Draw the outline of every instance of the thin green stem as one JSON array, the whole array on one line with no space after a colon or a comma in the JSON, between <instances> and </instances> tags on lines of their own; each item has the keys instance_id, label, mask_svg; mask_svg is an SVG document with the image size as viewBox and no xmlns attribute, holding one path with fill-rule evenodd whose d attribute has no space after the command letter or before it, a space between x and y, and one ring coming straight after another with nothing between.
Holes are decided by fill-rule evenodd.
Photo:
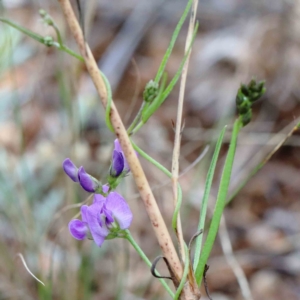
<instances>
[{"instance_id":1,"label":"thin green stem","mask_svg":"<svg viewBox=\"0 0 300 300\"><path fill-rule=\"evenodd\" d=\"M170 178L172 178L172 173L158 162L141 149L131 140L132 145L135 150L139 153L139 155L147 160L155 166ZM175 208L174 211L172 219L172 227L176 232L177 224L177 219L180 209L182 202L182 190L180 185L179 182L177 186L178 188L178 200Z\"/></svg>"},{"instance_id":2,"label":"thin green stem","mask_svg":"<svg viewBox=\"0 0 300 300\"><path fill-rule=\"evenodd\" d=\"M84 61L83 57L76 53L72 50L66 46L64 45L60 45L59 43L55 42L54 41L53 46L54 46L58 49L65 52L66 53L72 56L82 62L84 62Z\"/></svg>"},{"instance_id":3,"label":"thin green stem","mask_svg":"<svg viewBox=\"0 0 300 300\"><path fill-rule=\"evenodd\" d=\"M6 24L7 24L23 33L35 40L43 44L45 44L44 41L44 37L29 30L25 28L20 25L9 20L4 18L0 18L0 21Z\"/></svg>"},{"instance_id":4,"label":"thin green stem","mask_svg":"<svg viewBox=\"0 0 300 300\"><path fill-rule=\"evenodd\" d=\"M179 33L191 7L193 0L189 0L185 9L173 33L171 39L170 43L166 52L159 67L157 74L154 80L155 82L159 83L165 68L168 60L170 56Z\"/></svg>"},{"instance_id":5,"label":"thin green stem","mask_svg":"<svg viewBox=\"0 0 300 300\"><path fill-rule=\"evenodd\" d=\"M225 163L221 179L217 198L213 215L208 233L202 252L199 262L195 271L196 282L200 285L203 277L204 268L211 252L218 230L222 214L226 204L226 199L231 176L231 173L236 149L237 141L238 134L242 126L241 122L238 118L234 124L230 144Z\"/></svg>"},{"instance_id":6,"label":"thin green stem","mask_svg":"<svg viewBox=\"0 0 300 300\"><path fill-rule=\"evenodd\" d=\"M138 112L128 129L127 128L128 135L132 135L133 131L133 130L140 120L142 113L143 110L146 104L146 102L143 102Z\"/></svg>"},{"instance_id":7,"label":"thin green stem","mask_svg":"<svg viewBox=\"0 0 300 300\"><path fill-rule=\"evenodd\" d=\"M199 232L204 230L205 221L206 217L208 202L211 188L215 170L221 147L226 128L227 127L224 127L220 134L220 135L217 141L215 149L207 175L203 197L201 204L201 212L197 231ZM195 270L199 262L201 251L203 235L201 233L196 239L195 251L194 268Z\"/></svg>"},{"instance_id":8,"label":"thin green stem","mask_svg":"<svg viewBox=\"0 0 300 300\"><path fill-rule=\"evenodd\" d=\"M141 120L142 117L143 119L143 115L147 110L151 103L145 103L144 101L138 114L131 125L130 126L128 130L128 134L131 135L132 135L138 131L143 125L144 124ZM164 73L161 82L157 96L153 101L153 102L157 100L156 99L160 98L164 90L167 80L167 73ZM136 123L140 122L139 123L139 124Z\"/></svg>"},{"instance_id":9,"label":"thin green stem","mask_svg":"<svg viewBox=\"0 0 300 300\"><path fill-rule=\"evenodd\" d=\"M176 291L175 295L173 299L176 300L178 299L181 293L183 288L186 281L189 270L190 261L188 248L186 244L184 244L185 254L185 262L183 274L179 285Z\"/></svg>"},{"instance_id":10,"label":"thin green stem","mask_svg":"<svg viewBox=\"0 0 300 300\"><path fill-rule=\"evenodd\" d=\"M152 263L148 258L143 251L135 241L131 234L129 230L126 230L126 234L125 234L124 238L128 240L133 247L143 260L149 267L150 268L152 267ZM162 284L171 297L175 299L174 296L174 294L170 288L167 284L164 279L159 279L159 280ZM157 274L159 275L158 271Z\"/></svg>"},{"instance_id":11,"label":"thin green stem","mask_svg":"<svg viewBox=\"0 0 300 300\"><path fill-rule=\"evenodd\" d=\"M107 93L107 104L105 113L105 117L106 125L110 130L112 132L114 132L114 129L112 125L110 117L112 101L112 93L110 84L107 78L103 72L101 70L100 72L105 84Z\"/></svg>"},{"instance_id":12,"label":"thin green stem","mask_svg":"<svg viewBox=\"0 0 300 300\"><path fill-rule=\"evenodd\" d=\"M53 21L52 27L54 28L54 29L56 33L58 43L62 46L64 45L62 37L58 27L57 26Z\"/></svg>"},{"instance_id":13,"label":"thin green stem","mask_svg":"<svg viewBox=\"0 0 300 300\"><path fill-rule=\"evenodd\" d=\"M134 149L135 150L137 151L139 155L147 160L155 166L170 178L172 177L172 173L166 168L150 156L140 148L131 140L132 145Z\"/></svg>"},{"instance_id":14,"label":"thin green stem","mask_svg":"<svg viewBox=\"0 0 300 300\"><path fill-rule=\"evenodd\" d=\"M147 110L142 115L142 123L146 123L147 121L163 103L171 92L179 79L186 61L189 56L191 50L199 25L197 22L193 33L193 37L186 53L176 73L168 85L159 98L157 97L151 104Z\"/></svg>"}]
</instances>

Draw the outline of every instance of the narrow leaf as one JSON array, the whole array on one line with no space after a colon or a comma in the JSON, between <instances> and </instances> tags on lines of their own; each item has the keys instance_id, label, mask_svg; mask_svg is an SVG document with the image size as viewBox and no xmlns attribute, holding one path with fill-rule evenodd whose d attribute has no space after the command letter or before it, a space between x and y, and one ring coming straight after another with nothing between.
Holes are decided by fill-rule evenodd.
<instances>
[{"instance_id":1,"label":"narrow leaf","mask_svg":"<svg viewBox=\"0 0 300 300\"><path fill-rule=\"evenodd\" d=\"M223 139L226 130L225 126L221 132L216 144L215 149L207 175L203 197L201 207L201 213L200 217L197 231L203 231L206 217L208 201L212 184L213 179L217 162ZM197 265L198 265L201 252L202 243L202 239L203 235L202 234L197 237L196 242L195 250L194 269L196 269Z\"/></svg>"},{"instance_id":2,"label":"narrow leaf","mask_svg":"<svg viewBox=\"0 0 300 300\"><path fill-rule=\"evenodd\" d=\"M189 0L185 9L175 29L171 38L171 40L167 50L164 56L154 81L158 83L160 83L159 82L164 71L165 67L173 49L175 43L177 39L179 33L186 18L188 13L190 10L193 0Z\"/></svg>"},{"instance_id":3,"label":"narrow leaf","mask_svg":"<svg viewBox=\"0 0 300 300\"><path fill-rule=\"evenodd\" d=\"M234 124L231 140L225 163L220 183L219 190L215 207L209 230L198 265L197 266L195 273L196 280L199 285L201 283L205 266L211 252L218 230L221 218L226 202L226 200L231 174L235 153L237 142L237 138L241 125L240 120L236 120Z\"/></svg>"}]
</instances>

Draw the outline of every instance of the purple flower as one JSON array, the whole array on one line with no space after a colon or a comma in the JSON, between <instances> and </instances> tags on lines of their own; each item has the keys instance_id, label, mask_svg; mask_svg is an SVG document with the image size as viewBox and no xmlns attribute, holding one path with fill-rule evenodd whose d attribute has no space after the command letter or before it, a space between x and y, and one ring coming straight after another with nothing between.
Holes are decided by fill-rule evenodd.
<instances>
[{"instance_id":1,"label":"purple flower","mask_svg":"<svg viewBox=\"0 0 300 300\"><path fill-rule=\"evenodd\" d=\"M90 235L91 235L97 245L99 248L110 233L114 233L116 238L118 231L129 228L132 220L132 213L128 205L121 195L115 192L111 192L106 198L100 194L95 194L93 204L89 206L83 205L81 208L82 221L77 219L73 220L69 223L69 229L72 236L80 241Z\"/></svg>"},{"instance_id":2,"label":"purple flower","mask_svg":"<svg viewBox=\"0 0 300 300\"><path fill-rule=\"evenodd\" d=\"M63 162L63 168L66 174L75 182L79 182L78 175L78 169L72 161L68 158L66 158Z\"/></svg>"},{"instance_id":3,"label":"purple flower","mask_svg":"<svg viewBox=\"0 0 300 300\"><path fill-rule=\"evenodd\" d=\"M112 163L110 171L110 175L113 177L117 177L123 172L124 166L124 159L122 153L115 150L114 149L112 159Z\"/></svg>"},{"instance_id":4,"label":"purple flower","mask_svg":"<svg viewBox=\"0 0 300 300\"><path fill-rule=\"evenodd\" d=\"M88 192L94 193L98 188L99 186L99 182L93 177L87 173L85 171L83 167L82 166L78 169L74 163L68 158L66 158L63 163L63 168L66 174L75 182L79 182L82 188Z\"/></svg>"},{"instance_id":5,"label":"purple flower","mask_svg":"<svg viewBox=\"0 0 300 300\"><path fill-rule=\"evenodd\" d=\"M94 178L87 173L85 171L83 167L81 166L78 171L78 176L79 182L82 188L88 192L93 193L96 191L99 186L99 182Z\"/></svg>"},{"instance_id":6,"label":"purple flower","mask_svg":"<svg viewBox=\"0 0 300 300\"><path fill-rule=\"evenodd\" d=\"M114 148L113 157L113 161L112 165L117 164L117 162L114 162L114 161L115 152L120 154L118 155L123 157L123 170L121 170L126 172L126 173L130 172L130 168L126 159L124 153L118 140L117 138L114 142ZM120 164L119 165L120 167Z\"/></svg>"},{"instance_id":7,"label":"purple flower","mask_svg":"<svg viewBox=\"0 0 300 300\"><path fill-rule=\"evenodd\" d=\"M125 175L130 172L130 168L120 144L117 138L114 142L114 148L112 156L112 161L110 171L110 175L112 180L109 182L111 183L122 174ZM137 151L135 155L138 155Z\"/></svg>"}]
</instances>

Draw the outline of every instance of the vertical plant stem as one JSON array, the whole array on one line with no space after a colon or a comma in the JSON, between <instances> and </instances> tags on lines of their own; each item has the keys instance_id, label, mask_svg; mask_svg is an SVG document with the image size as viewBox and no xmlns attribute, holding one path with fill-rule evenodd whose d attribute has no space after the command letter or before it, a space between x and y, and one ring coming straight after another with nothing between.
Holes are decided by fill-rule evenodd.
<instances>
[{"instance_id":1,"label":"vertical plant stem","mask_svg":"<svg viewBox=\"0 0 300 300\"><path fill-rule=\"evenodd\" d=\"M192 41L195 24L195 20L198 3L198 0L194 0L192 5L192 9L187 37L186 39L185 50L188 56L183 68L181 78L180 90L179 94L177 114L175 132L175 137L173 153L172 162L172 183L174 202L174 207L176 207L178 200L178 187L179 167L180 145L181 141L182 119L182 114L183 108L185 87L189 61L191 51L189 47ZM178 212L177 219L176 234L178 239L181 252L181 256L183 263L185 260L185 248L182 230L180 214Z\"/></svg>"},{"instance_id":2,"label":"vertical plant stem","mask_svg":"<svg viewBox=\"0 0 300 300\"><path fill-rule=\"evenodd\" d=\"M136 184L146 208L149 217L158 241L164 255L167 259L178 281L182 277L183 269L171 238L156 202L148 182L138 159L133 149L126 131L118 112L113 102L111 102L111 112L110 110L111 123L113 127L129 165ZM83 56L88 71L93 81L105 109L107 105L107 92L104 80L101 75L96 62L89 47L86 43L81 29L70 4L69 0L59 0L66 20L75 39L79 47L81 55Z\"/></svg>"},{"instance_id":3,"label":"vertical plant stem","mask_svg":"<svg viewBox=\"0 0 300 300\"><path fill-rule=\"evenodd\" d=\"M182 260L185 264L185 270L189 267L190 262L188 257L186 257L186 253L185 249L186 247L183 236L181 220L180 215L180 204L182 204L178 202L178 187L179 167L180 147L181 141L182 121L182 117L184 98L185 89L190 55L191 53L190 45L191 45L193 38L193 34L195 27L195 22L198 3L198 0L194 0L192 6L189 27L185 47L185 53L187 57L186 61L183 67L181 78L177 112L175 132L175 137L173 153L172 162L172 184L174 205L176 212L174 215L176 219L176 228L175 230L179 244L180 251ZM189 271L188 276L189 284L194 291L197 287L193 273Z\"/></svg>"}]
</instances>

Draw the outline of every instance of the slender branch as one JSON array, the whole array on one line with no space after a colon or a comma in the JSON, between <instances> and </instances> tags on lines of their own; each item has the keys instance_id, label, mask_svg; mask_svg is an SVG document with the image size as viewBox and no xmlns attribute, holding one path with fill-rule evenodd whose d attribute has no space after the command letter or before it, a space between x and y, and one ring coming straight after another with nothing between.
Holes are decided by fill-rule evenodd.
<instances>
[{"instance_id":1,"label":"slender branch","mask_svg":"<svg viewBox=\"0 0 300 300\"><path fill-rule=\"evenodd\" d=\"M198 4L198 0L194 0L192 6L189 27L185 47L185 53L188 55L182 71L178 103L178 104L175 133L175 137L173 153L172 162L172 183L174 206L177 207L178 197L178 187L179 167L180 147L181 141L182 121L182 117L184 98L185 88L189 62L189 58L191 53L190 45L193 38L193 34L195 26L196 13ZM185 244L183 236L180 214L179 211L177 215L176 226L176 233L178 240L180 248L181 257L183 262L190 263L188 259L185 254ZM188 277L189 281L192 286L196 287L196 285L193 274L189 273Z\"/></svg>"},{"instance_id":2,"label":"slender branch","mask_svg":"<svg viewBox=\"0 0 300 300\"><path fill-rule=\"evenodd\" d=\"M111 122L115 132L129 165L133 176L142 199L143 200L152 225L160 246L164 255L167 259L178 281L181 279L183 271L181 264L170 236L147 180L139 161L133 149L126 131L118 112L113 102L111 104ZM86 43L82 32L69 1L70 0L59 0L65 17L72 33L79 47L81 54L84 58L87 69L93 81L105 109L107 105L107 91L102 77L100 73L96 62L89 47Z\"/></svg>"},{"instance_id":3,"label":"slender branch","mask_svg":"<svg viewBox=\"0 0 300 300\"><path fill-rule=\"evenodd\" d=\"M177 115L175 133L175 137L173 153L172 162L172 183L174 199L174 206L176 206L178 199L178 193L177 195L178 187L179 166L180 146L181 139L182 121L182 116L184 97L185 87L189 61L189 58L191 51L188 47L191 43L195 24L196 8L197 10L198 0L194 0L193 3L188 32L186 40L185 49L186 53L188 53L188 56L183 68L182 72L180 88L178 103ZM180 247L181 251L181 255L183 262L185 259L185 254L184 241L182 231L181 220L180 215L178 215L176 232Z\"/></svg>"}]
</instances>

